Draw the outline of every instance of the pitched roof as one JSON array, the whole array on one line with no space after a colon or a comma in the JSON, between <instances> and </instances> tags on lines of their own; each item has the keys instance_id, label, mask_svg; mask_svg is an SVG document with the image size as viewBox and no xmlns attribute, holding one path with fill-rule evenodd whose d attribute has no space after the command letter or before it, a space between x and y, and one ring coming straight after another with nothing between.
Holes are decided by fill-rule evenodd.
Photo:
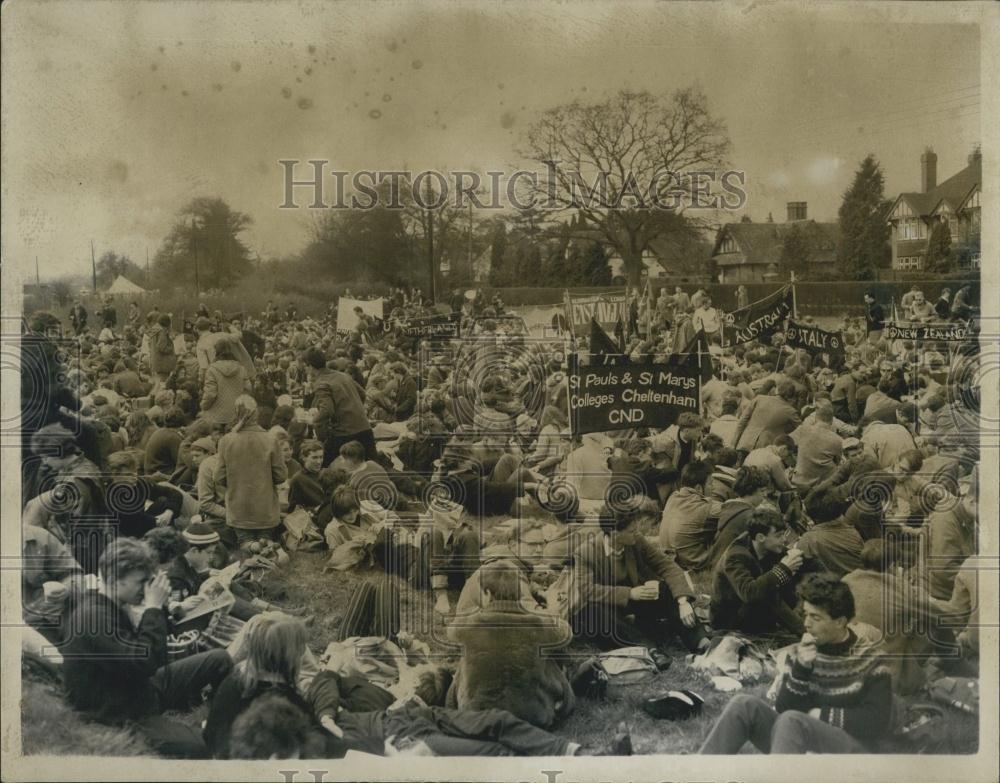
<instances>
[{"instance_id":1,"label":"pitched roof","mask_svg":"<svg viewBox=\"0 0 1000 783\"><path fill-rule=\"evenodd\" d=\"M981 186L982 176L982 159L980 154L972 158L968 166L940 184L924 193L914 192L905 192L900 194L897 200L904 199L917 215L924 216L930 215L942 200L946 201L953 209L957 209L971 191L977 186Z\"/></svg>"},{"instance_id":2,"label":"pitched roof","mask_svg":"<svg viewBox=\"0 0 1000 783\"><path fill-rule=\"evenodd\" d=\"M145 289L129 280L126 277L119 275L108 289L106 293L113 295L119 295L142 294L147 293Z\"/></svg>"},{"instance_id":3,"label":"pitched roof","mask_svg":"<svg viewBox=\"0 0 1000 783\"><path fill-rule=\"evenodd\" d=\"M813 220L788 223L730 223L723 226L718 233L712 252L712 256L718 256L722 240L727 235L732 236L740 250L744 259L730 261L724 258L717 258L717 263L722 265L733 264L777 264L780 258L785 235L796 225L805 235L812 245L814 250L813 261L824 261L834 256L840 237L840 229L838 223L819 223Z\"/></svg>"}]
</instances>

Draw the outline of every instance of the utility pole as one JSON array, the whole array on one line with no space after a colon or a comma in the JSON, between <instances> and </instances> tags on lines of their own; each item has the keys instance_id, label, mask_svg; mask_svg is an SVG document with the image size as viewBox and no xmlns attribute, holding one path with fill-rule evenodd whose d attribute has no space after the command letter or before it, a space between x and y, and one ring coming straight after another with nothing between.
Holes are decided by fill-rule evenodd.
<instances>
[{"instance_id":1,"label":"utility pole","mask_svg":"<svg viewBox=\"0 0 1000 783\"><path fill-rule=\"evenodd\" d=\"M94 245L94 242L92 239L91 243L92 259L92 288L95 295L97 291L96 260Z\"/></svg>"},{"instance_id":2,"label":"utility pole","mask_svg":"<svg viewBox=\"0 0 1000 783\"><path fill-rule=\"evenodd\" d=\"M470 278L473 276L473 239L472 241L473 223L472 202L470 198L469 205L469 219L468 242L468 267Z\"/></svg>"},{"instance_id":3,"label":"utility pole","mask_svg":"<svg viewBox=\"0 0 1000 783\"><path fill-rule=\"evenodd\" d=\"M40 287L40 279L39 270L38 257L36 254L35 258L36 266L36 287Z\"/></svg>"},{"instance_id":4,"label":"utility pole","mask_svg":"<svg viewBox=\"0 0 1000 783\"><path fill-rule=\"evenodd\" d=\"M147 289L149 286L149 261L148 246L146 246L145 251L145 267L146 279L145 281Z\"/></svg>"},{"instance_id":5,"label":"utility pole","mask_svg":"<svg viewBox=\"0 0 1000 783\"><path fill-rule=\"evenodd\" d=\"M430 278L430 297L432 305L436 304L435 268L433 246L433 211L429 208L431 192L431 187L428 179L425 186L425 193L428 224L428 229L427 233L428 239L428 259Z\"/></svg>"},{"instance_id":6,"label":"utility pole","mask_svg":"<svg viewBox=\"0 0 1000 783\"><path fill-rule=\"evenodd\" d=\"M194 264L196 291L196 296L200 301L200 287L199 264L198 250L196 236L196 228L195 219L192 215L191 227L192 225L192 244L194 259Z\"/></svg>"}]
</instances>

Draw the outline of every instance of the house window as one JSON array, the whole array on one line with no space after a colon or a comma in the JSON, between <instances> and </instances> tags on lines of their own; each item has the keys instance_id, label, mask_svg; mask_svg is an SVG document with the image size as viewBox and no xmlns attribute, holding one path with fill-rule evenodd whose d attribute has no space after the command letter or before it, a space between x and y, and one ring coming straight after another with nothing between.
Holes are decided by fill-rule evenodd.
<instances>
[{"instance_id":1,"label":"house window","mask_svg":"<svg viewBox=\"0 0 1000 783\"><path fill-rule=\"evenodd\" d=\"M896 268L900 270L918 270L923 268L923 256L907 256L897 258Z\"/></svg>"},{"instance_id":2,"label":"house window","mask_svg":"<svg viewBox=\"0 0 1000 783\"><path fill-rule=\"evenodd\" d=\"M724 253L730 253L737 252L737 248L735 240L731 237L726 237L723 241L721 251Z\"/></svg>"},{"instance_id":3,"label":"house window","mask_svg":"<svg viewBox=\"0 0 1000 783\"><path fill-rule=\"evenodd\" d=\"M959 236L959 223L956 217L953 215L948 218L949 231L952 241L957 241Z\"/></svg>"},{"instance_id":4,"label":"house window","mask_svg":"<svg viewBox=\"0 0 1000 783\"><path fill-rule=\"evenodd\" d=\"M918 218L911 217L900 220L899 227L899 237L904 240L917 239L919 234L919 227L921 223Z\"/></svg>"}]
</instances>

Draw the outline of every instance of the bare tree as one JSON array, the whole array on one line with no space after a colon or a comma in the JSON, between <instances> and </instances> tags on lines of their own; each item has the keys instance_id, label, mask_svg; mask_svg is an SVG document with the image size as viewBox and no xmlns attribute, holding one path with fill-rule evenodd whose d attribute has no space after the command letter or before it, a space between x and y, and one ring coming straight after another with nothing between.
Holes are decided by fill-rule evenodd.
<instances>
[{"instance_id":1,"label":"bare tree","mask_svg":"<svg viewBox=\"0 0 1000 783\"><path fill-rule=\"evenodd\" d=\"M603 101L587 105L578 101L548 110L527 130L522 155L545 166L546 175L528 186L538 200L550 208L572 210L578 214L583 235L603 242L621 254L630 285L638 284L642 270L642 256L656 238L679 232L698 231L714 224L712 218L690 214L692 204L706 209L705 215L716 214L708 206L717 203L723 165L731 146L725 124L710 115L705 96L695 88L686 88L662 98L646 92L622 91Z\"/></svg>"}]
</instances>

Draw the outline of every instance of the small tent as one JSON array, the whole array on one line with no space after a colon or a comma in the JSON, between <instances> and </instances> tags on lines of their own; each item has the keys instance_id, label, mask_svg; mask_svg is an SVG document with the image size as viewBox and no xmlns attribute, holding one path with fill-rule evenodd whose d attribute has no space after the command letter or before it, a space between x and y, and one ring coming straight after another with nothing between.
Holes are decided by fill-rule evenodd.
<instances>
[{"instance_id":1,"label":"small tent","mask_svg":"<svg viewBox=\"0 0 1000 783\"><path fill-rule=\"evenodd\" d=\"M123 296L140 295L148 293L145 289L129 280L126 277L119 275L108 289L106 293L110 295L118 295Z\"/></svg>"}]
</instances>

